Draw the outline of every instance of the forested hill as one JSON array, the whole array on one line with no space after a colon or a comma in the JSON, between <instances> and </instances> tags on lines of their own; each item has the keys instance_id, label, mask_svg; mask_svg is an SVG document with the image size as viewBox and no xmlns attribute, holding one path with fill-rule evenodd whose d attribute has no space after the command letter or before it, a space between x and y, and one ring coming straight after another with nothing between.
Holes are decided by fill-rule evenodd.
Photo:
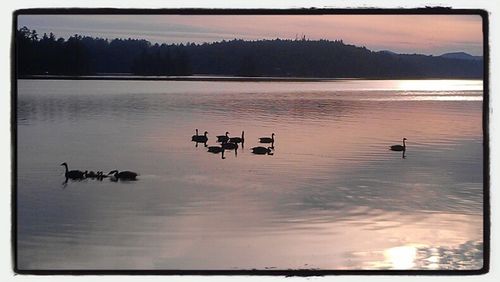
<instances>
[{"instance_id":1,"label":"forested hill","mask_svg":"<svg viewBox=\"0 0 500 282\"><path fill-rule=\"evenodd\" d=\"M344 44L342 40L335 41L323 40L284 40L280 39L252 41L235 40L201 44L152 44L146 40L128 39L117 39L111 40L75 35L67 39L57 38L52 34L39 35L35 32L24 27L19 29L16 36L17 63L17 74L21 77L33 75L93 75L117 73L143 75L192 75L263 76L286 77L308 77L329 78L342 77L391 78L481 78L483 74L483 59L471 60L453 57L400 54L385 51L375 52L362 47Z\"/></svg>"}]
</instances>

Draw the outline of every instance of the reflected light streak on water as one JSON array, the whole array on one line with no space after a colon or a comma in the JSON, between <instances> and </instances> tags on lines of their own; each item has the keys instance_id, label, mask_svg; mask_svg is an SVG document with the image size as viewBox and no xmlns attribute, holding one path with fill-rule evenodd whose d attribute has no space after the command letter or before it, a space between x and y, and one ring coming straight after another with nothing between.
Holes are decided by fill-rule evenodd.
<instances>
[{"instance_id":1,"label":"reflected light streak on water","mask_svg":"<svg viewBox=\"0 0 500 282\"><path fill-rule=\"evenodd\" d=\"M391 264L391 269L403 270L408 269L412 269L415 265L414 261L416 258L417 251L416 247L412 246L401 246L390 248L384 251L384 256L387 262Z\"/></svg>"},{"instance_id":2,"label":"reflected light streak on water","mask_svg":"<svg viewBox=\"0 0 500 282\"><path fill-rule=\"evenodd\" d=\"M397 82L397 90L408 91L410 90L415 91L458 91L462 90L467 91L482 91L482 81L466 80L448 80L445 79L441 80L401 80Z\"/></svg>"}]
</instances>

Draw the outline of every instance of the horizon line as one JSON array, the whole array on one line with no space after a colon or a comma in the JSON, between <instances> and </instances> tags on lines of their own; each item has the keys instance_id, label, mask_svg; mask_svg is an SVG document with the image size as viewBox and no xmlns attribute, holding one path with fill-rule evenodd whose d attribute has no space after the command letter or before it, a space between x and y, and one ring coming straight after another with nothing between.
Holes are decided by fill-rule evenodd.
<instances>
[{"instance_id":1,"label":"horizon line","mask_svg":"<svg viewBox=\"0 0 500 282\"><path fill-rule=\"evenodd\" d=\"M338 39L328 39L324 38L316 39L311 39L304 36L306 35L301 33L302 37L288 38L284 37L284 38L277 37L272 39L263 37L256 39L248 39L240 38L224 39L212 41L194 42L189 41L177 43L171 42L173 43L154 41L143 38L138 38L130 36L128 37L113 37L115 38L95 36L84 34L80 34L76 33L70 36L61 36L57 35L53 32L44 32L43 34L38 34L38 40L41 40L41 36L46 35L48 36L52 33L57 40L61 38L66 41L70 38L76 35L94 39L101 39L110 42L116 40L132 40L145 41L149 43L153 46L155 45L180 46L194 45L199 46L206 44L214 44L235 41L251 42L268 41L274 41L278 40L287 41L306 41L315 42L324 41L333 43L338 42L348 46L354 46L360 48L365 48L372 52L390 52L396 55L415 55L434 56L438 57L446 54L463 53L476 57L483 57L483 54L478 55L469 53L462 50L456 50L438 54L412 53L400 53L387 49L383 49L377 50L368 48L364 45L356 45L352 43L346 43L342 38ZM21 27L17 27L17 31L25 27L32 31L36 31L36 29L31 29L25 25Z\"/></svg>"}]
</instances>

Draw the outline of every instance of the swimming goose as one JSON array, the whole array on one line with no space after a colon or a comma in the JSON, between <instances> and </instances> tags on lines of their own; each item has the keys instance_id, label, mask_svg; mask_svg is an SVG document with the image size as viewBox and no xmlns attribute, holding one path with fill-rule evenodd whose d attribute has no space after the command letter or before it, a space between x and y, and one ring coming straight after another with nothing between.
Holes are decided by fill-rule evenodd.
<instances>
[{"instance_id":1,"label":"swimming goose","mask_svg":"<svg viewBox=\"0 0 500 282\"><path fill-rule=\"evenodd\" d=\"M235 137L229 138L229 142L236 143L243 143L244 141L244 131L242 131L242 133L241 137Z\"/></svg>"},{"instance_id":2,"label":"swimming goose","mask_svg":"<svg viewBox=\"0 0 500 282\"><path fill-rule=\"evenodd\" d=\"M192 141L194 141L198 143L206 143L208 141L208 137L207 136L208 132L206 131L205 130L204 135L193 135L192 137Z\"/></svg>"},{"instance_id":3,"label":"swimming goose","mask_svg":"<svg viewBox=\"0 0 500 282\"><path fill-rule=\"evenodd\" d=\"M405 141L408 139L404 138L402 139L403 141L403 145L394 145L390 146L390 150L395 151L404 151L406 150L406 146Z\"/></svg>"},{"instance_id":4,"label":"swimming goose","mask_svg":"<svg viewBox=\"0 0 500 282\"><path fill-rule=\"evenodd\" d=\"M224 149L222 146L209 146L208 148L208 152L214 153L216 154L221 152L225 150Z\"/></svg>"},{"instance_id":5,"label":"swimming goose","mask_svg":"<svg viewBox=\"0 0 500 282\"><path fill-rule=\"evenodd\" d=\"M252 149L252 153L256 154L265 155L263 154L273 155L271 147L264 147L258 146L260 147L253 147Z\"/></svg>"},{"instance_id":6,"label":"swimming goose","mask_svg":"<svg viewBox=\"0 0 500 282\"><path fill-rule=\"evenodd\" d=\"M229 135L228 137L229 132L226 132L225 135L217 136L217 142L227 142L229 139Z\"/></svg>"},{"instance_id":7,"label":"swimming goose","mask_svg":"<svg viewBox=\"0 0 500 282\"><path fill-rule=\"evenodd\" d=\"M65 162L61 164L61 166L65 166L65 177L71 179L82 179L85 177L84 172L83 172L79 170L73 170L69 171L68 168L68 166L66 162Z\"/></svg>"},{"instance_id":8,"label":"swimming goose","mask_svg":"<svg viewBox=\"0 0 500 282\"><path fill-rule=\"evenodd\" d=\"M230 142L231 143L227 143L225 141L222 145L221 144L222 148L229 150L237 149L238 148L238 144Z\"/></svg>"},{"instance_id":9,"label":"swimming goose","mask_svg":"<svg viewBox=\"0 0 500 282\"><path fill-rule=\"evenodd\" d=\"M134 172L130 171L124 171L120 172L117 170L113 170L109 172L108 175L113 174L113 175L116 179L127 180L136 180L136 178L138 174Z\"/></svg>"},{"instance_id":10,"label":"swimming goose","mask_svg":"<svg viewBox=\"0 0 500 282\"><path fill-rule=\"evenodd\" d=\"M276 134L272 133L271 137L262 137L258 139L260 139L260 143L274 143L274 135Z\"/></svg>"},{"instance_id":11,"label":"swimming goose","mask_svg":"<svg viewBox=\"0 0 500 282\"><path fill-rule=\"evenodd\" d=\"M94 178L98 176L98 175L93 171L88 172L87 170L84 172L85 178Z\"/></svg>"}]
</instances>

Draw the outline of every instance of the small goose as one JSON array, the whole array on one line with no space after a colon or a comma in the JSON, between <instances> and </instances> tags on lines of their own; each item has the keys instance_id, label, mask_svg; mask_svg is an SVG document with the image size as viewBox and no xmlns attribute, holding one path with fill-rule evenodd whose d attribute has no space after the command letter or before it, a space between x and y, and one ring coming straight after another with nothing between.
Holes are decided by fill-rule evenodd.
<instances>
[{"instance_id":1,"label":"small goose","mask_svg":"<svg viewBox=\"0 0 500 282\"><path fill-rule=\"evenodd\" d=\"M224 151L224 148L221 146L209 146L207 151L212 153L217 154Z\"/></svg>"},{"instance_id":2,"label":"small goose","mask_svg":"<svg viewBox=\"0 0 500 282\"><path fill-rule=\"evenodd\" d=\"M96 173L97 177L104 178L109 176L107 175L106 175L102 172L104 171L99 171Z\"/></svg>"},{"instance_id":3,"label":"small goose","mask_svg":"<svg viewBox=\"0 0 500 282\"><path fill-rule=\"evenodd\" d=\"M117 170L113 170L109 172L108 175L113 174L113 175L116 179L127 180L136 180L136 178L138 174L134 172L130 171L124 171L120 172Z\"/></svg>"},{"instance_id":4,"label":"small goose","mask_svg":"<svg viewBox=\"0 0 500 282\"><path fill-rule=\"evenodd\" d=\"M102 172L104 171L98 171L96 174L96 176L97 180L101 181L105 178L110 177Z\"/></svg>"},{"instance_id":5,"label":"small goose","mask_svg":"<svg viewBox=\"0 0 500 282\"><path fill-rule=\"evenodd\" d=\"M83 172L79 170L73 170L69 171L68 168L68 166L66 162L65 162L61 164L61 166L65 166L65 177L71 179L83 179L85 176L84 172Z\"/></svg>"},{"instance_id":6,"label":"small goose","mask_svg":"<svg viewBox=\"0 0 500 282\"><path fill-rule=\"evenodd\" d=\"M227 142L229 139L229 135L228 137L229 132L226 132L225 135L223 135L217 136L217 142Z\"/></svg>"},{"instance_id":7,"label":"small goose","mask_svg":"<svg viewBox=\"0 0 500 282\"><path fill-rule=\"evenodd\" d=\"M244 141L244 131L242 131L241 137L233 137L229 138L229 142L236 143L243 143Z\"/></svg>"},{"instance_id":8,"label":"small goose","mask_svg":"<svg viewBox=\"0 0 500 282\"><path fill-rule=\"evenodd\" d=\"M272 147L264 147L258 146L260 147L253 147L252 149L252 153L262 155L266 154L271 155L273 155L272 151Z\"/></svg>"},{"instance_id":9,"label":"small goose","mask_svg":"<svg viewBox=\"0 0 500 282\"><path fill-rule=\"evenodd\" d=\"M390 146L390 150L395 151L404 151L406 150L406 146L405 141L408 139L404 138L402 139L403 141L403 145L394 145Z\"/></svg>"},{"instance_id":10,"label":"small goose","mask_svg":"<svg viewBox=\"0 0 500 282\"><path fill-rule=\"evenodd\" d=\"M222 148L229 150L234 150L232 149L236 150L238 148L238 144L236 143L229 142L229 143L224 142L221 146L222 146Z\"/></svg>"},{"instance_id":11,"label":"small goose","mask_svg":"<svg viewBox=\"0 0 500 282\"><path fill-rule=\"evenodd\" d=\"M262 137L258 139L260 139L260 143L274 143L274 138L275 134L273 133L272 133L271 137Z\"/></svg>"},{"instance_id":12,"label":"small goose","mask_svg":"<svg viewBox=\"0 0 500 282\"><path fill-rule=\"evenodd\" d=\"M98 175L93 171L88 172L87 170L84 172L85 178L94 178L98 176Z\"/></svg>"},{"instance_id":13,"label":"small goose","mask_svg":"<svg viewBox=\"0 0 500 282\"><path fill-rule=\"evenodd\" d=\"M206 143L208 141L208 137L207 136L208 132L206 131L205 130L204 135L193 135L192 137L192 141L194 141L198 143ZM198 133L198 130L195 131Z\"/></svg>"}]
</instances>

